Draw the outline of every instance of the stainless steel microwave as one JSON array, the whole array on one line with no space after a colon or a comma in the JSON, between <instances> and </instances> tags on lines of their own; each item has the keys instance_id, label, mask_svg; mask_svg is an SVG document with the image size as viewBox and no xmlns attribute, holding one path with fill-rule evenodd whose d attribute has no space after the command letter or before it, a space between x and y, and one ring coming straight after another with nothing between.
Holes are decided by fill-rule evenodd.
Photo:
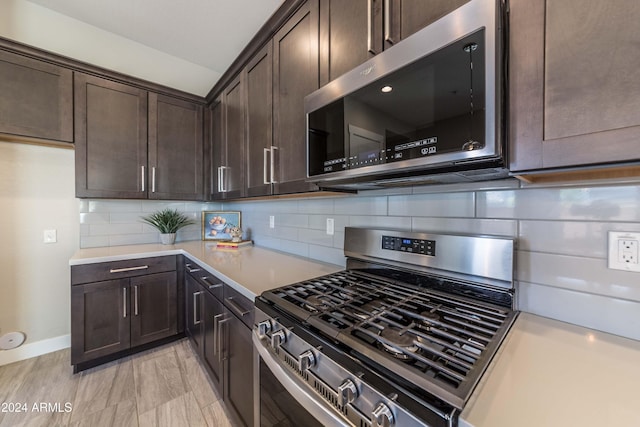
<instances>
[{"instance_id":1,"label":"stainless steel microwave","mask_svg":"<svg viewBox=\"0 0 640 427\"><path fill-rule=\"evenodd\" d=\"M307 121L307 164L308 180L324 188L361 189L400 185L473 181L503 178L507 176L505 145L503 139L503 92L504 72L503 37L505 20L503 0L470 0L462 6L351 71L334 80L305 98L305 110Z\"/></svg>"}]
</instances>

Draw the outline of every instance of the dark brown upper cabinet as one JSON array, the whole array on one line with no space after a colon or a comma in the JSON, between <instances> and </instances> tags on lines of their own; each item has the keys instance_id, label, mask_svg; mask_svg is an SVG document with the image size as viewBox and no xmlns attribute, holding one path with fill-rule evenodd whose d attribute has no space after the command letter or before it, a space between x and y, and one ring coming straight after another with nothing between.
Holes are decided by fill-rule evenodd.
<instances>
[{"instance_id":1,"label":"dark brown upper cabinet","mask_svg":"<svg viewBox=\"0 0 640 427\"><path fill-rule=\"evenodd\" d=\"M73 90L72 71L52 64L5 51L0 50L0 133L15 135L24 137L66 142L73 142Z\"/></svg>"},{"instance_id":2,"label":"dark brown upper cabinet","mask_svg":"<svg viewBox=\"0 0 640 427\"><path fill-rule=\"evenodd\" d=\"M201 200L203 196L203 107L193 103L154 93L149 93L149 121L148 152L149 168L148 172L149 192L149 199L180 200Z\"/></svg>"},{"instance_id":3,"label":"dark brown upper cabinet","mask_svg":"<svg viewBox=\"0 0 640 427\"><path fill-rule=\"evenodd\" d=\"M274 161L274 194L294 193L317 190L317 186L306 182L306 123L304 109L304 97L319 88L319 55L318 51L319 7L318 0L309 0L299 9L275 35L273 39L273 52L274 58L273 67L273 145L272 154Z\"/></svg>"},{"instance_id":4,"label":"dark brown upper cabinet","mask_svg":"<svg viewBox=\"0 0 640 427\"><path fill-rule=\"evenodd\" d=\"M205 110L205 192L207 200L218 200L222 198L219 185L220 177L220 168L223 164L224 136L222 106L221 98L215 101L210 107Z\"/></svg>"},{"instance_id":5,"label":"dark brown upper cabinet","mask_svg":"<svg viewBox=\"0 0 640 427\"><path fill-rule=\"evenodd\" d=\"M637 53L640 40L637 23L640 19L640 2L603 2L595 0L510 0L510 107L509 111L510 169L514 172L520 172L634 161L640 160L640 58Z\"/></svg>"},{"instance_id":6,"label":"dark brown upper cabinet","mask_svg":"<svg viewBox=\"0 0 640 427\"><path fill-rule=\"evenodd\" d=\"M203 196L203 107L199 104L147 91L136 87L77 72L74 78L74 105L76 152L76 197L182 200L201 200Z\"/></svg>"},{"instance_id":7,"label":"dark brown upper cabinet","mask_svg":"<svg viewBox=\"0 0 640 427\"><path fill-rule=\"evenodd\" d=\"M271 41L256 54L243 71L243 79L245 83L246 127L246 149L247 167L246 178L247 196L263 196L272 194L272 183L274 179L274 171L273 124L273 45Z\"/></svg>"},{"instance_id":8,"label":"dark brown upper cabinet","mask_svg":"<svg viewBox=\"0 0 640 427\"><path fill-rule=\"evenodd\" d=\"M244 82L239 75L224 91L218 105L213 107L209 125L211 129L210 136L212 163L211 173L215 175L211 180L215 183L211 193L212 199L217 200L233 199L243 197L245 193L245 110Z\"/></svg>"},{"instance_id":9,"label":"dark brown upper cabinet","mask_svg":"<svg viewBox=\"0 0 640 427\"><path fill-rule=\"evenodd\" d=\"M147 177L147 91L102 78L75 72L74 83L74 96L76 184L76 197L82 197L142 199L147 198L147 190L149 183Z\"/></svg>"},{"instance_id":10,"label":"dark brown upper cabinet","mask_svg":"<svg viewBox=\"0 0 640 427\"><path fill-rule=\"evenodd\" d=\"M320 0L320 81L322 86L363 63L371 57L378 54L464 4L470 0Z\"/></svg>"}]
</instances>

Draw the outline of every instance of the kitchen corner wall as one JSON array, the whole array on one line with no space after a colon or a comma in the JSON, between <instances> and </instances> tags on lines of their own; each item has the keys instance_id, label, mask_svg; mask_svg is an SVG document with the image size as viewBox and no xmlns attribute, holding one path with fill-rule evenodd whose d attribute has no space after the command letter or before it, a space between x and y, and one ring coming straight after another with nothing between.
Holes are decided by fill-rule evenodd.
<instances>
[{"instance_id":1,"label":"kitchen corner wall","mask_svg":"<svg viewBox=\"0 0 640 427\"><path fill-rule=\"evenodd\" d=\"M15 349L0 352L0 365L69 346L70 316L70 281L69 258L78 250L78 204L74 194L74 150L29 145L0 141L0 336L17 330L26 334L25 344ZM55 229L57 233L57 243L43 244L43 233L44 229Z\"/></svg>"},{"instance_id":2,"label":"kitchen corner wall","mask_svg":"<svg viewBox=\"0 0 640 427\"><path fill-rule=\"evenodd\" d=\"M386 191L372 191L353 196L330 198L284 199L269 201L247 201L223 204L224 210L238 210L242 212L243 227L258 245L337 264L345 264L342 252L345 226L374 227L418 231L490 234L517 238L516 280L518 308L524 311L640 340L640 274L607 269L607 234L609 230L640 231L640 185L607 183L546 187L523 185L517 179L484 183L420 187ZM332 237L325 233L327 217L335 220L335 233ZM269 228L269 216L275 216L275 228Z\"/></svg>"}]
</instances>

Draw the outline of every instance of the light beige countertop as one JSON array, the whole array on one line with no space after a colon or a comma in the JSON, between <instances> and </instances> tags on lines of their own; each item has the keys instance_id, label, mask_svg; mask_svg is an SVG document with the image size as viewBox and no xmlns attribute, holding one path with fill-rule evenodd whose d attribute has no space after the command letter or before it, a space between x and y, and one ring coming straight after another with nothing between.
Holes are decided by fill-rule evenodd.
<instances>
[{"instance_id":1,"label":"light beige countertop","mask_svg":"<svg viewBox=\"0 0 640 427\"><path fill-rule=\"evenodd\" d=\"M525 313L521 313L481 381L466 405L460 417L459 427L573 427L640 426L640 391L640 342Z\"/></svg>"},{"instance_id":2,"label":"light beige countertop","mask_svg":"<svg viewBox=\"0 0 640 427\"><path fill-rule=\"evenodd\" d=\"M264 248L252 246L235 249L217 249L215 242L191 241L170 245L152 244L82 249L75 253L68 264L76 265L132 259L178 254L182 254L194 261L253 301L255 297L264 291L342 270L342 266L314 261Z\"/></svg>"},{"instance_id":3,"label":"light beige countertop","mask_svg":"<svg viewBox=\"0 0 640 427\"><path fill-rule=\"evenodd\" d=\"M566 427L640 426L640 411L638 404L640 377L640 342L526 313L520 313L507 337L460 415L459 427ZM235 250L218 250L212 242L193 241L167 246L158 244L82 249L70 259L70 265L74 265L177 254L183 254L208 270L252 300L263 291L342 270L341 266L323 263L259 247L248 247Z\"/></svg>"}]
</instances>

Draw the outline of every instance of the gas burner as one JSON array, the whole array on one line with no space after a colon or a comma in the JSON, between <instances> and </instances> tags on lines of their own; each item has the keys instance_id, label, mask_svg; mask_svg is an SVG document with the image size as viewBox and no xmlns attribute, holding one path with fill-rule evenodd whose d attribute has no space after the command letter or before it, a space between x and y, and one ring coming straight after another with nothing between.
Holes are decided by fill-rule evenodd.
<instances>
[{"instance_id":1,"label":"gas burner","mask_svg":"<svg viewBox=\"0 0 640 427\"><path fill-rule=\"evenodd\" d=\"M424 322L428 325L430 325L430 321L441 321L442 317L436 312L440 307L441 306L437 306L430 310L421 312L420 315L421 316L425 318Z\"/></svg>"},{"instance_id":2,"label":"gas burner","mask_svg":"<svg viewBox=\"0 0 640 427\"><path fill-rule=\"evenodd\" d=\"M325 310L329 308L329 298L325 295L313 295L307 298L306 297L304 304L304 308L310 311L316 313Z\"/></svg>"},{"instance_id":3,"label":"gas burner","mask_svg":"<svg viewBox=\"0 0 640 427\"><path fill-rule=\"evenodd\" d=\"M378 334L385 341L379 340L377 342L378 346L396 358L405 361L411 361L414 359L409 355L405 352L414 353L418 352L418 346L414 343L414 338L412 334L403 332L403 330L391 327L387 327Z\"/></svg>"}]
</instances>

